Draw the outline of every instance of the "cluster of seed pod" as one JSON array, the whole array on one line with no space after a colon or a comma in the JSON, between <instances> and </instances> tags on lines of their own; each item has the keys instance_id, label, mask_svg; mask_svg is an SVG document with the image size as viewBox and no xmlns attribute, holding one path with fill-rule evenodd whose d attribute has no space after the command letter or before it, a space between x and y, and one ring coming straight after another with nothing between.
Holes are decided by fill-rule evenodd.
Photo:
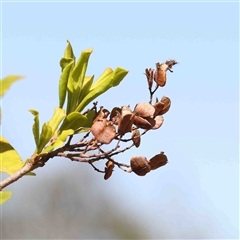
<instances>
[{"instance_id":1,"label":"cluster of seed pod","mask_svg":"<svg viewBox=\"0 0 240 240\"><path fill-rule=\"evenodd\" d=\"M170 59L172 60L169 60L164 63L156 63L156 69L155 73L154 70L150 68L151 69L146 69L145 72L146 75L148 80L149 89L151 89L152 88L153 80L156 82L157 86L164 87L166 83L166 72L168 71L173 72L172 69L172 67L178 63L174 60Z\"/></svg>"},{"instance_id":2,"label":"cluster of seed pod","mask_svg":"<svg viewBox=\"0 0 240 240\"><path fill-rule=\"evenodd\" d=\"M132 132L132 139L136 147L139 147L140 143L140 133L138 129L151 130L155 130L161 127L163 123L164 119L162 115L166 113L169 109L171 104L170 98L163 96L160 102L158 99L154 105L147 103L138 103L135 107L133 111L127 106L120 108L116 107L112 109L111 114L107 109L101 108L93 122L91 129L91 131L97 141L103 144L108 144L114 139L118 136L122 137L125 133Z\"/></svg>"},{"instance_id":3,"label":"cluster of seed pod","mask_svg":"<svg viewBox=\"0 0 240 240\"><path fill-rule=\"evenodd\" d=\"M124 135L129 132L132 134L131 139L136 148L140 146L141 136L140 129L146 131L159 129L162 125L164 120L163 115L170 109L171 101L167 96L163 96L160 101L156 98L156 102L152 105L152 96L160 85L162 88L166 83L166 73L168 70L172 72L171 67L177 63L174 59L161 64L156 62L156 71L150 68L145 70L146 75L150 92L150 103L137 103L133 110L128 106L115 107L110 111L102 107L100 109L96 115L91 128L91 131L95 139L102 144L109 144L115 139L121 140ZM168 161L166 155L162 152L149 160L145 157L141 156L135 156L130 160L131 170L139 176L144 176L149 172L165 165ZM114 166L113 161L108 160L106 163L104 179L108 179L112 174ZM152 90L153 79L156 83L156 88L153 92Z\"/></svg>"},{"instance_id":4,"label":"cluster of seed pod","mask_svg":"<svg viewBox=\"0 0 240 240\"><path fill-rule=\"evenodd\" d=\"M168 161L167 156L163 153L165 152L161 152L161 153L156 155L149 160L147 160L147 158L143 156L135 156L131 158L130 162L132 171L138 175L140 176L144 176L149 172L165 165Z\"/></svg>"}]
</instances>

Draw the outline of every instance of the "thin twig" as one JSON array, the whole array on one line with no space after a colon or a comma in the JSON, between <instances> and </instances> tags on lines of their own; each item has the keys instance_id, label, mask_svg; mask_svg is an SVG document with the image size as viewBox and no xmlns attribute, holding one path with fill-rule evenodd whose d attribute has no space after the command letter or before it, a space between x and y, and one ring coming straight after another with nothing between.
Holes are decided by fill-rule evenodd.
<instances>
[{"instance_id":1,"label":"thin twig","mask_svg":"<svg viewBox=\"0 0 240 240\"><path fill-rule=\"evenodd\" d=\"M121 153L126 152L124 151L128 150L134 146L135 146L134 143L133 144L125 148L110 154L109 155L110 157L118 154Z\"/></svg>"},{"instance_id":2,"label":"thin twig","mask_svg":"<svg viewBox=\"0 0 240 240\"><path fill-rule=\"evenodd\" d=\"M110 161L114 163L116 165L121 169L125 171L128 171L123 168L124 167L125 167L129 168L130 166L130 165L123 163L116 162L115 160L108 155L104 156ZM99 149L103 154L104 152L100 147Z\"/></svg>"},{"instance_id":3,"label":"thin twig","mask_svg":"<svg viewBox=\"0 0 240 240\"><path fill-rule=\"evenodd\" d=\"M158 88L159 86L157 83L156 86L154 90L153 91L150 89L149 88L150 95L150 99L149 103L152 104L152 99L154 94Z\"/></svg>"},{"instance_id":4,"label":"thin twig","mask_svg":"<svg viewBox=\"0 0 240 240\"><path fill-rule=\"evenodd\" d=\"M97 170L96 171L101 173L105 173L105 171L103 171L94 166L94 165L91 161L87 162L95 169L93 170Z\"/></svg>"},{"instance_id":5,"label":"thin twig","mask_svg":"<svg viewBox=\"0 0 240 240\"><path fill-rule=\"evenodd\" d=\"M137 138L143 136L145 134L147 134L145 133L151 129L147 129L143 131L140 135L136 135L134 138ZM133 138L125 139L123 139L121 138L122 143L123 142L127 142L132 141ZM134 129L139 129L137 128L136 128Z\"/></svg>"},{"instance_id":6,"label":"thin twig","mask_svg":"<svg viewBox=\"0 0 240 240\"><path fill-rule=\"evenodd\" d=\"M73 137L73 135L70 135L68 140L66 144L66 146L70 146L71 141Z\"/></svg>"}]
</instances>

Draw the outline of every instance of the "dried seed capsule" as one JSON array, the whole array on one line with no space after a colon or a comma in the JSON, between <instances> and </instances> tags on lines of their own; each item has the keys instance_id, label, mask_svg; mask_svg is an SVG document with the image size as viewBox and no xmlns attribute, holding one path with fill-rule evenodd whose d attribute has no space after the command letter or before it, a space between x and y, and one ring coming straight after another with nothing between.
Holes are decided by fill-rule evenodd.
<instances>
[{"instance_id":1,"label":"dried seed capsule","mask_svg":"<svg viewBox=\"0 0 240 240\"><path fill-rule=\"evenodd\" d=\"M150 166L151 170L154 170L167 164L168 160L166 154L165 156L164 152L160 152L162 153L156 155L149 160L148 163Z\"/></svg>"},{"instance_id":2,"label":"dried seed capsule","mask_svg":"<svg viewBox=\"0 0 240 240\"><path fill-rule=\"evenodd\" d=\"M131 167L134 173L135 173L140 176L144 176L145 175L149 172L150 172L151 169L146 158L147 157L141 156L135 156L133 157L132 157L130 161Z\"/></svg>"},{"instance_id":3,"label":"dried seed capsule","mask_svg":"<svg viewBox=\"0 0 240 240\"><path fill-rule=\"evenodd\" d=\"M108 117L109 113L109 111L108 110L103 108L104 107L101 107L97 114L96 115L96 116L93 121L93 123L99 120L106 119Z\"/></svg>"},{"instance_id":4,"label":"dried seed capsule","mask_svg":"<svg viewBox=\"0 0 240 240\"><path fill-rule=\"evenodd\" d=\"M163 116L159 115L155 117L154 120L154 124L152 124L152 130L155 130L161 127L164 121L164 120Z\"/></svg>"},{"instance_id":5,"label":"dried seed capsule","mask_svg":"<svg viewBox=\"0 0 240 240\"><path fill-rule=\"evenodd\" d=\"M134 113L138 116L146 118L144 117L150 117L154 115L155 109L151 104L147 103L139 103L135 106L134 111Z\"/></svg>"},{"instance_id":6,"label":"dried seed capsule","mask_svg":"<svg viewBox=\"0 0 240 240\"><path fill-rule=\"evenodd\" d=\"M128 132L131 132L132 126L134 119L134 115L129 107L125 106L122 109L121 114L122 112L120 120L118 124L118 133L121 135L123 135Z\"/></svg>"},{"instance_id":7,"label":"dried seed capsule","mask_svg":"<svg viewBox=\"0 0 240 240\"><path fill-rule=\"evenodd\" d=\"M156 70L154 76L154 80L158 85L162 87L165 86L166 82L166 73L168 69L170 72L174 72L171 69L173 65L177 64L178 63L174 60L169 60L164 63L160 64L161 63L156 63Z\"/></svg>"},{"instance_id":8,"label":"dried seed capsule","mask_svg":"<svg viewBox=\"0 0 240 240\"><path fill-rule=\"evenodd\" d=\"M159 115L159 111L160 113L164 107L164 103L160 101L156 102L153 106L155 109L154 116L155 116Z\"/></svg>"},{"instance_id":9,"label":"dried seed capsule","mask_svg":"<svg viewBox=\"0 0 240 240\"><path fill-rule=\"evenodd\" d=\"M120 121L121 113L121 109L117 107L114 107L112 110L110 116L110 120L114 123L112 124L118 125L119 121Z\"/></svg>"},{"instance_id":10,"label":"dried seed capsule","mask_svg":"<svg viewBox=\"0 0 240 240\"><path fill-rule=\"evenodd\" d=\"M137 129L136 129L132 131L132 140L135 146L138 147L140 146L141 139L140 135L140 131Z\"/></svg>"},{"instance_id":11,"label":"dried seed capsule","mask_svg":"<svg viewBox=\"0 0 240 240\"><path fill-rule=\"evenodd\" d=\"M154 80L158 85L162 87L165 86L166 82L166 72L168 68L168 65L166 64L160 64L159 62L157 63L156 64L156 70L154 76Z\"/></svg>"},{"instance_id":12,"label":"dried seed capsule","mask_svg":"<svg viewBox=\"0 0 240 240\"><path fill-rule=\"evenodd\" d=\"M111 122L105 119L95 121L91 128L91 131L94 136L98 142L105 144L109 144L116 136L116 129Z\"/></svg>"},{"instance_id":13,"label":"dried seed capsule","mask_svg":"<svg viewBox=\"0 0 240 240\"><path fill-rule=\"evenodd\" d=\"M164 63L168 65L168 69L170 72L174 72L171 70L172 66L175 66L173 65L177 64L179 63L174 60L170 59L171 60L168 60Z\"/></svg>"},{"instance_id":14,"label":"dried seed capsule","mask_svg":"<svg viewBox=\"0 0 240 240\"><path fill-rule=\"evenodd\" d=\"M106 167L112 170L113 169L115 165L114 165L113 161L108 160L105 165L106 165Z\"/></svg>"},{"instance_id":15,"label":"dried seed capsule","mask_svg":"<svg viewBox=\"0 0 240 240\"><path fill-rule=\"evenodd\" d=\"M164 108L160 111L159 111L158 115L162 115L166 113L170 109L171 103L171 102L170 98L169 98L165 96L163 96L161 100L161 101L164 105Z\"/></svg>"},{"instance_id":16,"label":"dried seed capsule","mask_svg":"<svg viewBox=\"0 0 240 240\"><path fill-rule=\"evenodd\" d=\"M152 87L153 81L153 69L149 68L151 69L145 69L145 74L147 78L149 89L153 88Z\"/></svg>"},{"instance_id":17,"label":"dried seed capsule","mask_svg":"<svg viewBox=\"0 0 240 240\"><path fill-rule=\"evenodd\" d=\"M138 116L136 116L134 117L134 121L133 123L138 127L144 129L150 129L152 128L152 124L147 120Z\"/></svg>"},{"instance_id":18,"label":"dried seed capsule","mask_svg":"<svg viewBox=\"0 0 240 240\"><path fill-rule=\"evenodd\" d=\"M111 161L107 161L106 163L105 172L104 179L106 180L110 178L112 174L114 166L114 163Z\"/></svg>"}]
</instances>

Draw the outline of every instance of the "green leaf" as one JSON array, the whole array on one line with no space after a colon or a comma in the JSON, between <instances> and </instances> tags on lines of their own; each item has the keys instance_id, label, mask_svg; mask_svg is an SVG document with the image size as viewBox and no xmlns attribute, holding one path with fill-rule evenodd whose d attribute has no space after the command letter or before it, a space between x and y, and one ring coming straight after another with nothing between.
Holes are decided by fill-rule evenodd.
<instances>
[{"instance_id":1,"label":"green leaf","mask_svg":"<svg viewBox=\"0 0 240 240\"><path fill-rule=\"evenodd\" d=\"M74 111L75 110L72 103L73 97L73 89L71 81L72 82L69 78L68 82L67 91L67 108L66 113L68 114Z\"/></svg>"},{"instance_id":2,"label":"green leaf","mask_svg":"<svg viewBox=\"0 0 240 240\"><path fill-rule=\"evenodd\" d=\"M70 129L75 130L78 128L83 126L87 121L87 117L83 115L78 112L73 112L69 114L68 114L64 120L63 124L62 125L59 130L61 135L61 131Z\"/></svg>"},{"instance_id":3,"label":"green leaf","mask_svg":"<svg viewBox=\"0 0 240 240\"><path fill-rule=\"evenodd\" d=\"M67 40L68 45L67 46L64 53L64 58L69 59L73 59L75 62L75 58L72 47L69 41Z\"/></svg>"},{"instance_id":4,"label":"green leaf","mask_svg":"<svg viewBox=\"0 0 240 240\"><path fill-rule=\"evenodd\" d=\"M67 91L67 87L69 76L71 72L72 67L73 69L74 62L72 59L66 66L63 70L59 81L59 107L62 108L64 104L66 96Z\"/></svg>"},{"instance_id":5,"label":"green leaf","mask_svg":"<svg viewBox=\"0 0 240 240\"><path fill-rule=\"evenodd\" d=\"M12 194L12 192L8 191L0 191L0 204L2 204L11 198Z\"/></svg>"},{"instance_id":6,"label":"green leaf","mask_svg":"<svg viewBox=\"0 0 240 240\"><path fill-rule=\"evenodd\" d=\"M0 84L1 88L0 89L0 97L2 97L9 89L14 82L19 80L25 77L22 76L14 75L10 75L4 78L5 79L0 80ZM2 116L1 111L1 107L0 110L0 125L1 123L1 114Z\"/></svg>"},{"instance_id":7,"label":"green leaf","mask_svg":"<svg viewBox=\"0 0 240 240\"><path fill-rule=\"evenodd\" d=\"M96 87L101 84L102 80L103 82L104 80L107 76L113 72L114 71L110 68L106 68L104 72L102 74L92 85L90 89L90 91Z\"/></svg>"},{"instance_id":8,"label":"green leaf","mask_svg":"<svg viewBox=\"0 0 240 240\"><path fill-rule=\"evenodd\" d=\"M55 133L59 125L66 115L64 110L60 108L55 108L54 113L51 119L43 125L42 130L40 137L37 154L38 153L40 153L45 146L53 136Z\"/></svg>"},{"instance_id":9,"label":"green leaf","mask_svg":"<svg viewBox=\"0 0 240 240\"><path fill-rule=\"evenodd\" d=\"M55 133L59 125L66 115L64 110L60 108L56 107L58 108L55 108L54 113L52 117L48 123L49 126L51 127L53 135Z\"/></svg>"},{"instance_id":10,"label":"green leaf","mask_svg":"<svg viewBox=\"0 0 240 240\"><path fill-rule=\"evenodd\" d=\"M22 76L14 75L10 75L1 80L0 81L1 88L0 89L0 97L1 97L5 94L8 89L9 91L9 89L13 83L19 80L25 78Z\"/></svg>"},{"instance_id":11,"label":"green leaf","mask_svg":"<svg viewBox=\"0 0 240 240\"><path fill-rule=\"evenodd\" d=\"M68 45L67 46L64 53L64 57L60 60L60 65L62 69L62 72L66 66L71 62L73 61L75 64L75 57L73 53L72 47L69 41L67 40Z\"/></svg>"},{"instance_id":12,"label":"green leaf","mask_svg":"<svg viewBox=\"0 0 240 240\"><path fill-rule=\"evenodd\" d=\"M44 123L42 128L42 132L41 133L39 142L38 149L37 153L40 153L45 146L49 141L53 135L53 133L52 129L49 125L48 123Z\"/></svg>"},{"instance_id":13,"label":"green leaf","mask_svg":"<svg viewBox=\"0 0 240 240\"><path fill-rule=\"evenodd\" d=\"M73 61L73 59L61 58L60 63L60 65L62 69L62 72L66 67L67 65Z\"/></svg>"},{"instance_id":14,"label":"green leaf","mask_svg":"<svg viewBox=\"0 0 240 240\"><path fill-rule=\"evenodd\" d=\"M68 99L67 114L74 111L76 107L79 103L79 99L84 80L89 58L92 52L92 51L91 47L90 49L83 51L80 56L77 62L72 71L72 77L69 79L68 84L68 93L69 97Z\"/></svg>"},{"instance_id":15,"label":"green leaf","mask_svg":"<svg viewBox=\"0 0 240 240\"><path fill-rule=\"evenodd\" d=\"M66 130L63 130L60 134L55 142L47 147L48 148L44 149L43 153L45 152L49 152L54 150L57 147L61 147L64 143L69 135L70 135L74 134L74 130L70 129Z\"/></svg>"},{"instance_id":16,"label":"green leaf","mask_svg":"<svg viewBox=\"0 0 240 240\"><path fill-rule=\"evenodd\" d=\"M85 123L83 127L91 127L94 119L96 115L97 114L95 110L90 110L92 111L87 112L87 114L83 115L87 117L87 122Z\"/></svg>"},{"instance_id":17,"label":"green leaf","mask_svg":"<svg viewBox=\"0 0 240 240\"><path fill-rule=\"evenodd\" d=\"M91 87L93 82L94 76L90 77L86 77L84 78L84 82L82 87L79 99L79 102L81 102L83 98L87 95Z\"/></svg>"},{"instance_id":18,"label":"green leaf","mask_svg":"<svg viewBox=\"0 0 240 240\"><path fill-rule=\"evenodd\" d=\"M93 85L89 92L86 96L80 103L76 109L75 111L80 112L84 109L85 105L86 106L93 100L100 95L108 90L109 88L117 86L123 79L127 74L129 72L121 68L116 68L112 73L108 74L99 81L97 85L96 83L93 89Z\"/></svg>"},{"instance_id":19,"label":"green leaf","mask_svg":"<svg viewBox=\"0 0 240 240\"><path fill-rule=\"evenodd\" d=\"M74 91L72 77L72 69L71 72L70 72L67 84L67 111L66 109L67 114L68 114L73 111L74 111L74 108L72 103L73 99L73 93Z\"/></svg>"},{"instance_id":20,"label":"green leaf","mask_svg":"<svg viewBox=\"0 0 240 240\"><path fill-rule=\"evenodd\" d=\"M0 160L1 158L0 172L4 172L10 174L10 175L22 168L23 164L23 162L16 150L15 150L7 140L0 136Z\"/></svg>"},{"instance_id":21,"label":"green leaf","mask_svg":"<svg viewBox=\"0 0 240 240\"><path fill-rule=\"evenodd\" d=\"M81 87L82 86L86 71L88 63L89 58L93 50L90 47L90 49L83 51L80 56L73 70L72 74L73 82L77 84L76 85Z\"/></svg>"},{"instance_id":22,"label":"green leaf","mask_svg":"<svg viewBox=\"0 0 240 240\"><path fill-rule=\"evenodd\" d=\"M28 172L30 173L25 174L25 176L35 176L37 175L33 172Z\"/></svg>"},{"instance_id":23,"label":"green leaf","mask_svg":"<svg viewBox=\"0 0 240 240\"><path fill-rule=\"evenodd\" d=\"M87 120L86 122L82 127L87 129L83 129L75 132L75 134L76 134L88 131L87 127L88 128L92 128L91 127L93 123L93 121L96 115L96 111L94 110L90 110L87 114L83 115L86 116Z\"/></svg>"},{"instance_id":24,"label":"green leaf","mask_svg":"<svg viewBox=\"0 0 240 240\"><path fill-rule=\"evenodd\" d=\"M31 112L34 116L34 123L32 127L32 130L34 137L36 145L36 149L38 148L39 142L39 134L40 136L39 129L39 112L35 110L31 109L28 111Z\"/></svg>"}]
</instances>

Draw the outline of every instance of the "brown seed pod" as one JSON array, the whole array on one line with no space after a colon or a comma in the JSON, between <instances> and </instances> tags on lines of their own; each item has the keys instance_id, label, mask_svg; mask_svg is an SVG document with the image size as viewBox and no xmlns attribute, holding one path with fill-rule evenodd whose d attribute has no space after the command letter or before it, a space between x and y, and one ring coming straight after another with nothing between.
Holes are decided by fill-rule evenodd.
<instances>
[{"instance_id":1,"label":"brown seed pod","mask_svg":"<svg viewBox=\"0 0 240 240\"><path fill-rule=\"evenodd\" d=\"M123 135L128 132L131 132L132 126L134 119L134 115L129 107L125 106L122 109L121 114L122 112L121 118L118 124L118 133L121 135Z\"/></svg>"},{"instance_id":2,"label":"brown seed pod","mask_svg":"<svg viewBox=\"0 0 240 240\"><path fill-rule=\"evenodd\" d=\"M131 167L134 173L135 173L140 176L144 176L145 175L149 172L150 172L151 169L146 158L147 157L141 156L135 156L133 157L132 157L130 161Z\"/></svg>"},{"instance_id":3,"label":"brown seed pod","mask_svg":"<svg viewBox=\"0 0 240 240\"><path fill-rule=\"evenodd\" d=\"M145 69L145 74L147 78L149 89L153 88L152 87L153 81L153 69L149 68L151 69Z\"/></svg>"},{"instance_id":4,"label":"brown seed pod","mask_svg":"<svg viewBox=\"0 0 240 240\"><path fill-rule=\"evenodd\" d=\"M104 179L106 180L110 178L112 174L114 166L114 163L111 161L107 161L106 163L105 172Z\"/></svg>"},{"instance_id":5,"label":"brown seed pod","mask_svg":"<svg viewBox=\"0 0 240 240\"><path fill-rule=\"evenodd\" d=\"M168 69L170 72L174 72L171 70L172 66L175 66L173 65L177 64L179 63L174 60L170 59L171 60L168 60L164 63L168 65Z\"/></svg>"},{"instance_id":6,"label":"brown seed pod","mask_svg":"<svg viewBox=\"0 0 240 240\"><path fill-rule=\"evenodd\" d=\"M134 121L133 123L138 127L144 129L150 129L152 128L152 124L147 120L138 116L136 116L134 117Z\"/></svg>"},{"instance_id":7,"label":"brown seed pod","mask_svg":"<svg viewBox=\"0 0 240 240\"><path fill-rule=\"evenodd\" d=\"M121 113L121 109L117 107L114 107L112 110L110 116L110 120L114 123L112 124L118 125L119 121L120 121Z\"/></svg>"},{"instance_id":8,"label":"brown seed pod","mask_svg":"<svg viewBox=\"0 0 240 240\"><path fill-rule=\"evenodd\" d=\"M106 167L112 170L113 169L115 165L114 165L113 161L108 160L105 165L106 165Z\"/></svg>"},{"instance_id":9,"label":"brown seed pod","mask_svg":"<svg viewBox=\"0 0 240 240\"><path fill-rule=\"evenodd\" d=\"M156 155L149 160L148 163L150 166L151 170L154 170L167 164L168 160L166 154L165 156L164 152L160 152L162 153Z\"/></svg>"},{"instance_id":10,"label":"brown seed pod","mask_svg":"<svg viewBox=\"0 0 240 240\"><path fill-rule=\"evenodd\" d=\"M170 98L169 98L165 96L163 96L161 100L161 101L164 105L164 108L160 111L159 111L158 115L162 115L166 113L170 109L171 103L171 102Z\"/></svg>"},{"instance_id":11,"label":"brown seed pod","mask_svg":"<svg viewBox=\"0 0 240 240\"><path fill-rule=\"evenodd\" d=\"M105 119L103 119L101 120L95 121L91 128L91 131L94 136L98 142L105 144L109 144L116 136L116 129L113 124L109 121Z\"/></svg>"},{"instance_id":12,"label":"brown seed pod","mask_svg":"<svg viewBox=\"0 0 240 240\"><path fill-rule=\"evenodd\" d=\"M155 109L154 116L155 116L159 115L159 111L160 113L164 107L164 103L163 103L160 101L156 102L153 106Z\"/></svg>"},{"instance_id":13,"label":"brown seed pod","mask_svg":"<svg viewBox=\"0 0 240 240\"><path fill-rule=\"evenodd\" d=\"M168 68L168 65L164 63L165 64L160 64L159 62L157 63L156 64L156 70L154 74L154 80L158 85L162 87L165 86L166 82L166 72Z\"/></svg>"},{"instance_id":14,"label":"brown seed pod","mask_svg":"<svg viewBox=\"0 0 240 240\"><path fill-rule=\"evenodd\" d=\"M102 106L96 115L93 121L93 123L96 121L100 120L105 119L107 118L110 112L106 109L105 110Z\"/></svg>"},{"instance_id":15,"label":"brown seed pod","mask_svg":"<svg viewBox=\"0 0 240 240\"><path fill-rule=\"evenodd\" d=\"M174 60L169 60L164 63L160 64L161 63L156 63L156 70L154 74L154 80L158 85L162 87L165 86L166 82L166 73L168 69L170 72L174 72L170 69L176 64L178 63Z\"/></svg>"},{"instance_id":16,"label":"brown seed pod","mask_svg":"<svg viewBox=\"0 0 240 240\"><path fill-rule=\"evenodd\" d=\"M155 117L154 120L154 124L152 124L153 126L152 125L152 130L155 130L161 127L164 121L164 120L163 116L159 115Z\"/></svg>"},{"instance_id":17,"label":"brown seed pod","mask_svg":"<svg viewBox=\"0 0 240 240\"><path fill-rule=\"evenodd\" d=\"M137 148L140 146L141 139L140 135L140 131L137 129L136 129L132 131L132 140L134 144Z\"/></svg>"},{"instance_id":18,"label":"brown seed pod","mask_svg":"<svg viewBox=\"0 0 240 240\"><path fill-rule=\"evenodd\" d=\"M137 116L144 117L150 117L154 115L155 109L151 104L147 103L139 103L135 106L134 111L134 112Z\"/></svg>"}]
</instances>

